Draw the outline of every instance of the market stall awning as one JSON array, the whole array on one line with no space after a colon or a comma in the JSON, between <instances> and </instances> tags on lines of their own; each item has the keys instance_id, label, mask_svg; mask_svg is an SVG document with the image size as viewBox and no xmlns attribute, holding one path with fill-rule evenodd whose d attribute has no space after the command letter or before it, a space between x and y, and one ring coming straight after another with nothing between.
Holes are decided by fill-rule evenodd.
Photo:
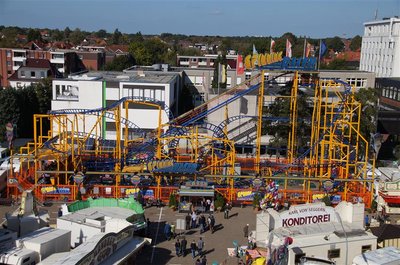
<instances>
[{"instance_id":1,"label":"market stall awning","mask_svg":"<svg viewBox=\"0 0 400 265\"><path fill-rule=\"evenodd\" d=\"M180 189L178 192L179 196L185 196L198 197L196 196L203 197L214 197L214 190L212 189Z\"/></svg>"}]
</instances>

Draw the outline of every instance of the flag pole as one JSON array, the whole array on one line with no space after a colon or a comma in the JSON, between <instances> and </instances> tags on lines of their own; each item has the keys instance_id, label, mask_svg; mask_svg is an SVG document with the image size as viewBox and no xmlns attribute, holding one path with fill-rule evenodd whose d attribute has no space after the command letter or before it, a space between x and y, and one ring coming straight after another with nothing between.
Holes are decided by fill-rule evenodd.
<instances>
[{"instance_id":1,"label":"flag pole","mask_svg":"<svg viewBox=\"0 0 400 265\"><path fill-rule=\"evenodd\" d=\"M321 59L321 38L320 41L319 46L318 61L318 73L320 69L320 65L321 61L320 63Z\"/></svg>"},{"instance_id":2,"label":"flag pole","mask_svg":"<svg viewBox=\"0 0 400 265\"><path fill-rule=\"evenodd\" d=\"M303 55L303 58L307 57L305 56L306 52L306 36L304 39Z\"/></svg>"}]
</instances>

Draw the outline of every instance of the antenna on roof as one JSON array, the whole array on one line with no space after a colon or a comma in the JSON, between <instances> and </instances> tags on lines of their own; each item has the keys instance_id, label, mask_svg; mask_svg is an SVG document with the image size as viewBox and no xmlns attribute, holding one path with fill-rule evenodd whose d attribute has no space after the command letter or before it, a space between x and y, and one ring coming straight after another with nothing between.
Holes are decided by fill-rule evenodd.
<instances>
[{"instance_id":1,"label":"antenna on roof","mask_svg":"<svg viewBox=\"0 0 400 265\"><path fill-rule=\"evenodd\" d=\"M378 9L375 10L375 15L374 20L377 20L378 16Z\"/></svg>"}]
</instances>

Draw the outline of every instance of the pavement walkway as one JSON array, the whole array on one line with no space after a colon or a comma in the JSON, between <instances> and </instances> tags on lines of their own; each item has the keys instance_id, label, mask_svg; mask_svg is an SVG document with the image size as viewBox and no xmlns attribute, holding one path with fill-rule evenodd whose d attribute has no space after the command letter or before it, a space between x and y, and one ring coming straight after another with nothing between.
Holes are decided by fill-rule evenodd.
<instances>
[{"instance_id":1,"label":"pavement walkway","mask_svg":"<svg viewBox=\"0 0 400 265\"><path fill-rule=\"evenodd\" d=\"M185 237L188 243L186 257L177 257L175 253L175 239L167 240L164 235L164 227L165 223L176 224L176 219L184 219L187 214L174 211L167 207L160 208L152 207L145 209L146 218L149 218L151 223L149 230L149 235L152 239L152 245L145 248L139 255L136 264L171 265L184 265L195 264L197 257L193 260L190 250L190 244L194 239L196 243L201 236L205 244L203 251L207 258L208 264L214 263L231 265L238 264L238 258L228 256L227 248L234 248L233 241L237 241L241 245L247 245L247 240L244 236L243 229L246 224L249 224L250 231L255 230L256 218L256 214L251 206L243 208L235 207L231 209L229 219L224 219L223 212L214 214L216 221L216 231L212 234L209 230L200 235L200 229L198 228L184 231L180 230L176 230L180 238Z\"/></svg>"}]
</instances>

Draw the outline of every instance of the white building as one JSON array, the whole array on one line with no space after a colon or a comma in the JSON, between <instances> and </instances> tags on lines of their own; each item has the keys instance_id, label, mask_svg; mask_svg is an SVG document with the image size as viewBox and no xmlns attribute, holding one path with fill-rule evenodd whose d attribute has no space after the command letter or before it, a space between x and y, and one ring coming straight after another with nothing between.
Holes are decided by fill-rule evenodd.
<instances>
[{"instance_id":1,"label":"white building","mask_svg":"<svg viewBox=\"0 0 400 265\"><path fill-rule=\"evenodd\" d=\"M377 77L400 77L400 19L395 17L392 18L385 18L382 20L364 23L364 34L362 40L360 64L360 70L372 72L376 73Z\"/></svg>"},{"instance_id":2,"label":"white building","mask_svg":"<svg viewBox=\"0 0 400 265\"><path fill-rule=\"evenodd\" d=\"M122 98L126 97L149 98L162 103L167 107L162 107L161 123L167 123L169 119L168 111L175 115L178 113L178 104L180 89L179 74L173 73L165 73L159 72L156 74L144 73L143 71L139 73L105 72L93 72L77 75L70 76L69 78L53 80L53 88L52 111L59 111L59 113L66 109L97 109L106 108ZM146 106L138 104L130 104L128 114L128 119L136 125L145 131L149 131L158 127L159 108L152 106ZM98 117L95 115L87 115L84 124L82 120L77 131L88 133L95 124ZM111 118L105 118L105 130L102 137L106 139L115 139L115 124ZM126 118L125 110L121 111L122 118Z\"/></svg>"},{"instance_id":3,"label":"white building","mask_svg":"<svg viewBox=\"0 0 400 265\"><path fill-rule=\"evenodd\" d=\"M270 209L257 215L256 233L255 238L258 246L270 246L271 254L270 258L274 258L274 251L286 253L284 258L288 260L288 264L298 264L302 257L317 257L334 261L338 264L350 264L354 257L366 251L375 250L377 245L377 238L369 232L366 232L363 225L364 219L364 204L353 204L346 202L341 202L335 208L327 206L323 203L316 203L292 206L286 211L280 212ZM287 246L287 252L285 250L285 242L292 242Z\"/></svg>"}]
</instances>

